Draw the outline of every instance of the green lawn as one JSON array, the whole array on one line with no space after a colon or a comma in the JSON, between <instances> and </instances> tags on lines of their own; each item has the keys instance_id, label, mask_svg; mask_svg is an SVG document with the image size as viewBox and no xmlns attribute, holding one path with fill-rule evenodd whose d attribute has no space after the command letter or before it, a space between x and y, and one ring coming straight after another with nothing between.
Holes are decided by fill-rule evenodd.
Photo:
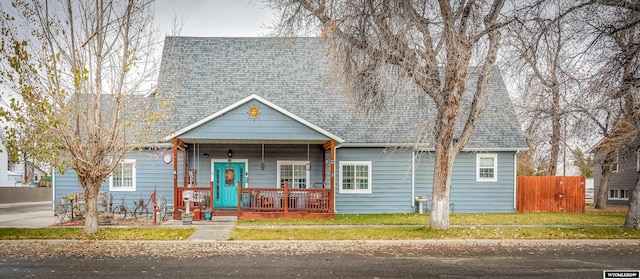
<instances>
[{"instance_id":1,"label":"green lawn","mask_svg":"<svg viewBox=\"0 0 640 279\"><path fill-rule=\"evenodd\" d=\"M574 228L455 228L448 230L434 230L421 226L419 227L365 228L322 229L233 229L231 236L231 240L409 240L432 239L536 239L640 239L640 231L625 229L618 227L596 227Z\"/></svg>"},{"instance_id":2,"label":"green lawn","mask_svg":"<svg viewBox=\"0 0 640 279\"><path fill-rule=\"evenodd\" d=\"M450 214L450 220L451 225L552 225L622 225L626 217L626 212L590 212L586 213L502 213L480 214ZM319 219L279 219L257 220L238 220L237 225L270 225L274 226L283 225L427 225L429 222L429 215L425 214L345 214L341 215L336 215L335 219L331 220Z\"/></svg>"},{"instance_id":3,"label":"green lawn","mask_svg":"<svg viewBox=\"0 0 640 279\"><path fill-rule=\"evenodd\" d=\"M146 227L130 228L101 228L97 234L88 234L83 231L83 228L75 227L57 227L55 228L0 228L0 240L37 239L57 239L80 240L184 240L194 232L195 228L160 228L156 227L150 228Z\"/></svg>"},{"instance_id":4,"label":"green lawn","mask_svg":"<svg viewBox=\"0 0 640 279\"><path fill-rule=\"evenodd\" d=\"M484 214L450 214L450 224L464 227L457 227L447 230L433 230L428 228L429 218L428 214L354 214L336 215L334 220L312 219L297 219L241 220L236 223L240 226L232 231L231 238L235 240L399 240L426 239L640 239L640 231L624 229L620 227L624 222L626 217L626 211L619 210L605 211L597 211L591 210L586 213L506 213ZM326 228L308 229L296 228L286 228L278 229L277 226L290 226L293 225L406 225L402 227L394 227ZM267 225L276 227L276 229L243 229L242 226L254 226L257 225ZM501 225L511 225L507 227L481 227L484 226L499 226ZM546 227L531 227L527 225L542 225ZM586 225L598 225L593 227L580 227Z\"/></svg>"},{"instance_id":5,"label":"green lawn","mask_svg":"<svg viewBox=\"0 0 640 279\"><path fill-rule=\"evenodd\" d=\"M315 219L259 220L241 220L237 222L238 227L231 232L231 240L390 240L413 239L640 239L640 231L624 229L620 227L625 222L626 210L600 212L591 210L586 213L515 213L493 214L451 214L450 219L452 225L457 226L449 230L433 230L428 228L429 216L425 214L373 214L369 215L355 214L336 215L334 220ZM97 234L86 234L81 227L52 227L48 228L0 228L0 240L33 239L107 240L185 240L196 230L190 227L180 228L152 227L117 228L101 228ZM276 228L284 225L382 225L382 227L330 228L324 227L312 228ZM276 229L252 228L248 229L241 226L266 225L275 226ZM484 227L482 226L512 225L507 227ZM526 225L547 225L544 227L532 227ZM383 225L404 225L399 227ZM597 225L592 227L583 227L586 225Z\"/></svg>"}]
</instances>

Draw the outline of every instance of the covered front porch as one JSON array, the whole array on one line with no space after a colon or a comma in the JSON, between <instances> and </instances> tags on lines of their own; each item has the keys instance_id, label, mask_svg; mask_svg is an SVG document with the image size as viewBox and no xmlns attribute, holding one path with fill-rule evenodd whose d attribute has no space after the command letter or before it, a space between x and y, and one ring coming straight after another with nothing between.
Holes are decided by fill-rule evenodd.
<instances>
[{"instance_id":1,"label":"covered front porch","mask_svg":"<svg viewBox=\"0 0 640 279\"><path fill-rule=\"evenodd\" d=\"M344 140L273 103L256 95L251 95L180 130L164 139L173 142L172 154L167 157L173 158L175 204L173 209L185 211L187 207L213 211L213 214L236 215L240 218L334 218L334 169L336 146Z\"/></svg>"},{"instance_id":2,"label":"covered front porch","mask_svg":"<svg viewBox=\"0 0 640 279\"><path fill-rule=\"evenodd\" d=\"M182 211L178 214L174 214L174 219L179 219L187 210L199 212L211 211L213 216L220 215L234 215L241 219L280 218L334 218L334 182L335 140L330 140L322 144L314 143L303 144L283 143L278 144L226 143L211 144L201 143L187 143L175 137L173 150L174 184L174 211ZM265 159L265 149L276 155ZM202 186L205 177L209 177L207 186ZM223 150L227 158L220 158ZM274 157L285 158L280 160Z\"/></svg>"}]
</instances>

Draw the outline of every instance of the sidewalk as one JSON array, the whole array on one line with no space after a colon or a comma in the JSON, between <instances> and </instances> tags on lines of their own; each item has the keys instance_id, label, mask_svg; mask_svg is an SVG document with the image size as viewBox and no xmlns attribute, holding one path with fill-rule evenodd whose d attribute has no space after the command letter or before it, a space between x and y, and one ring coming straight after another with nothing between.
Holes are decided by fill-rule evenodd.
<instances>
[{"instance_id":1,"label":"sidewalk","mask_svg":"<svg viewBox=\"0 0 640 279\"><path fill-rule=\"evenodd\" d=\"M199 242L222 241L228 240L230 236L231 231L235 226L237 219L235 216L213 216L211 221L196 221L192 222L192 225L183 225L181 220L175 220L171 219L164 222L161 226L164 227L185 227L189 226L197 229L187 240L189 242Z\"/></svg>"},{"instance_id":2,"label":"sidewalk","mask_svg":"<svg viewBox=\"0 0 640 279\"><path fill-rule=\"evenodd\" d=\"M51 202L33 202L29 203L0 204L0 227L32 228L47 227L53 225L57 218L52 209Z\"/></svg>"}]
</instances>

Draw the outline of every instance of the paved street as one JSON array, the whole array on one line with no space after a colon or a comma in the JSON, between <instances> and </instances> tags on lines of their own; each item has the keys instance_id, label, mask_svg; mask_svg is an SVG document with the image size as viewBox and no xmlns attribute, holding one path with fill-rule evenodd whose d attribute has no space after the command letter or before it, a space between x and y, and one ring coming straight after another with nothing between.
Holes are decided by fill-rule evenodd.
<instances>
[{"instance_id":1,"label":"paved street","mask_svg":"<svg viewBox=\"0 0 640 279\"><path fill-rule=\"evenodd\" d=\"M445 243L423 242L409 243L343 241L338 243L320 242L227 242L212 244L138 242L84 243L87 251L78 251L74 255L73 250L84 246L74 243L21 242L2 243L1 249L8 245L24 245L26 253L15 255L2 255L3 260L0 264L0 278L22 278L27 277L44 278L180 278L215 278L222 277L245 278L478 278L602 278L602 270L640 270L640 244L579 243L563 242L537 243L531 242L520 245L513 243ZM32 247L48 248L39 252Z\"/></svg>"}]
</instances>

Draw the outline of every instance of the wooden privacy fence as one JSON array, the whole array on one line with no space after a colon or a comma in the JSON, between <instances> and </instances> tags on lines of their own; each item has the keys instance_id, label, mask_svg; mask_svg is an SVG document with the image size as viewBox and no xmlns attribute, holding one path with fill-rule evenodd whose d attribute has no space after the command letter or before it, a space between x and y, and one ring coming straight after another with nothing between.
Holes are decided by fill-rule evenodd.
<instances>
[{"instance_id":1,"label":"wooden privacy fence","mask_svg":"<svg viewBox=\"0 0 640 279\"><path fill-rule=\"evenodd\" d=\"M516 208L518 212L585 212L585 176L517 176Z\"/></svg>"}]
</instances>

